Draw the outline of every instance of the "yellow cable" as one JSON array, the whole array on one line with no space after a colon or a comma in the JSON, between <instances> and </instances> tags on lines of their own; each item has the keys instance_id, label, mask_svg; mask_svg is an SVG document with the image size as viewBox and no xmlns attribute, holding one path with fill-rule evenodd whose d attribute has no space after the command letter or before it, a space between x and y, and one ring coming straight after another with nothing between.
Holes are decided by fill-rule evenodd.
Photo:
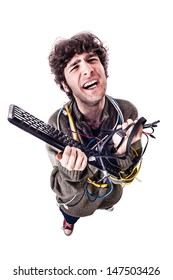
<instances>
[{"instance_id":1,"label":"yellow cable","mask_svg":"<svg viewBox=\"0 0 173 280\"><path fill-rule=\"evenodd\" d=\"M79 140L76 129L73 119L70 112L67 104L64 106L68 115L70 126L72 133L73 138L77 141L79 141Z\"/></svg>"},{"instance_id":2,"label":"yellow cable","mask_svg":"<svg viewBox=\"0 0 173 280\"><path fill-rule=\"evenodd\" d=\"M89 178L87 179L88 183L89 183L95 186L101 188L99 187L103 188L107 187L107 184L99 184L94 182Z\"/></svg>"},{"instance_id":3,"label":"yellow cable","mask_svg":"<svg viewBox=\"0 0 173 280\"><path fill-rule=\"evenodd\" d=\"M131 148L134 152L136 155L137 157L138 155L138 154L136 150L131 146Z\"/></svg>"},{"instance_id":4,"label":"yellow cable","mask_svg":"<svg viewBox=\"0 0 173 280\"><path fill-rule=\"evenodd\" d=\"M124 177L120 177L120 179L115 178L117 177L111 176L110 177L110 178L113 182L114 180L116 184L117 183L124 185L122 184L129 184L133 181L132 180L136 178L137 179L136 177L138 174L141 168L142 162L143 161L140 161L139 166L139 168L138 168L136 173L132 176L132 175L136 168L136 166L134 167L132 171L128 176ZM120 172L120 176L122 173L124 172Z\"/></svg>"},{"instance_id":5,"label":"yellow cable","mask_svg":"<svg viewBox=\"0 0 173 280\"><path fill-rule=\"evenodd\" d=\"M127 182L133 180L138 174L141 168L142 162L141 160L139 164L139 165L139 169L138 167L136 174L135 172L134 176L130 177L132 175L136 168L136 166L134 167L132 171L128 176L123 178L122 176L120 180L127 181Z\"/></svg>"},{"instance_id":6,"label":"yellow cable","mask_svg":"<svg viewBox=\"0 0 173 280\"><path fill-rule=\"evenodd\" d=\"M76 141L80 141L79 140L76 129L72 116L70 112L67 104L64 105L64 106L68 116L71 130L73 139L75 139ZM99 184L94 182L89 178L86 180L91 184L97 187L99 187L103 188L107 187L107 184Z\"/></svg>"}]
</instances>

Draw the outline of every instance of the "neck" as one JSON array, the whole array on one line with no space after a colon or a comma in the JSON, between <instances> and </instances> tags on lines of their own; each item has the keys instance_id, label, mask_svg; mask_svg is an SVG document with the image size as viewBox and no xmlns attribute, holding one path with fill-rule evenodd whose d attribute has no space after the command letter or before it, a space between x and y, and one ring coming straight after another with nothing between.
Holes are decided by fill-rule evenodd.
<instances>
[{"instance_id":1,"label":"neck","mask_svg":"<svg viewBox=\"0 0 173 280\"><path fill-rule=\"evenodd\" d=\"M85 120L91 128L96 129L100 126L101 122L102 115L105 103L105 97L99 101L94 103L95 104L88 104L80 103L80 104L77 102L79 110L80 110L83 115Z\"/></svg>"}]
</instances>

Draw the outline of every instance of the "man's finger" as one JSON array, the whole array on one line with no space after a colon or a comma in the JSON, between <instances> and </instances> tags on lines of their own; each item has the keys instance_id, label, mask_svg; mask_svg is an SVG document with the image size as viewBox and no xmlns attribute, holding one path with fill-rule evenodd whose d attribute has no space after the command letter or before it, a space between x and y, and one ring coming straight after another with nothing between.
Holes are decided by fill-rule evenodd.
<instances>
[{"instance_id":1,"label":"man's finger","mask_svg":"<svg viewBox=\"0 0 173 280\"><path fill-rule=\"evenodd\" d=\"M62 158L62 154L64 153L60 152L56 155L57 160L61 160Z\"/></svg>"}]
</instances>

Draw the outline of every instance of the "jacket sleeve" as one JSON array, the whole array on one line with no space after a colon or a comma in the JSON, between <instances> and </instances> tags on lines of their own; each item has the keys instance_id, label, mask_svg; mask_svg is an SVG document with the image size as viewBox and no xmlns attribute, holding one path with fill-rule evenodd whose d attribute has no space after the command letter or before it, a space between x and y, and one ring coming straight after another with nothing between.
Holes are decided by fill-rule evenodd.
<instances>
[{"instance_id":1,"label":"jacket sleeve","mask_svg":"<svg viewBox=\"0 0 173 280\"><path fill-rule=\"evenodd\" d=\"M50 177L50 184L52 189L57 195L57 199L58 199L63 202L66 202L75 196L84 192L84 189L87 183L87 179L90 175L90 172L87 166L84 171L70 171L66 168L64 168L61 164L56 158L56 156L59 151L59 150L49 145L46 145L47 152L53 168ZM60 110L58 110L49 118L48 123L56 129L57 129L57 120ZM63 129L67 128L66 127L66 116L63 114L61 114L61 124L62 122L64 126L62 130L62 126L60 130L64 132L62 133L66 133Z\"/></svg>"},{"instance_id":2,"label":"jacket sleeve","mask_svg":"<svg viewBox=\"0 0 173 280\"><path fill-rule=\"evenodd\" d=\"M117 160L118 164L122 169L123 170L125 171L131 167L133 168L134 166L134 162L135 162L139 159L142 152L142 149L141 140L138 141L131 145L131 149L132 148L129 153L126 157L126 159L124 159L118 158Z\"/></svg>"},{"instance_id":3,"label":"jacket sleeve","mask_svg":"<svg viewBox=\"0 0 173 280\"><path fill-rule=\"evenodd\" d=\"M132 144L131 147L129 154L126 157L126 159L120 159L122 158L117 159L118 166L119 166L122 171L122 175L124 171L126 177L127 176L131 173L135 166L135 162L138 162L139 157L140 158L142 151L142 142L143 141L139 140L138 141ZM138 119L138 111L136 107L130 102L126 100L120 100L119 98L118 102L123 114L125 123L126 122L128 118L129 119L135 120ZM136 171L137 173L137 169L135 169L135 171L133 174L133 176Z\"/></svg>"},{"instance_id":4,"label":"jacket sleeve","mask_svg":"<svg viewBox=\"0 0 173 280\"><path fill-rule=\"evenodd\" d=\"M90 175L87 166L86 169L82 171L70 171L62 166L60 162L56 159L57 150L56 150L52 147L48 145L47 144L46 148L48 152L48 155L52 164L53 168L50 178L50 182L52 190L56 193L58 198L62 201L65 202L69 200L71 198L76 195L82 194L86 185L87 179Z\"/></svg>"}]
</instances>

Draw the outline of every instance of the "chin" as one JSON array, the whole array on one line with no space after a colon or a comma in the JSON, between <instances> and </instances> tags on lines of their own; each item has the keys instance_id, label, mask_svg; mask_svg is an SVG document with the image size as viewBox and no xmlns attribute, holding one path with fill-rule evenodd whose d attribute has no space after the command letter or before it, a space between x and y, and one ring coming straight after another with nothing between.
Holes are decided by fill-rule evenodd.
<instances>
[{"instance_id":1,"label":"chin","mask_svg":"<svg viewBox=\"0 0 173 280\"><path fill-rule=\"evenodd\" d=\"M88 105L93 106L95 106L100 103L100 102L103 98L105 96L100 97L96 97L98 98L91 96L93 97L87 100Z\"/></svg>"}]
</instances>

